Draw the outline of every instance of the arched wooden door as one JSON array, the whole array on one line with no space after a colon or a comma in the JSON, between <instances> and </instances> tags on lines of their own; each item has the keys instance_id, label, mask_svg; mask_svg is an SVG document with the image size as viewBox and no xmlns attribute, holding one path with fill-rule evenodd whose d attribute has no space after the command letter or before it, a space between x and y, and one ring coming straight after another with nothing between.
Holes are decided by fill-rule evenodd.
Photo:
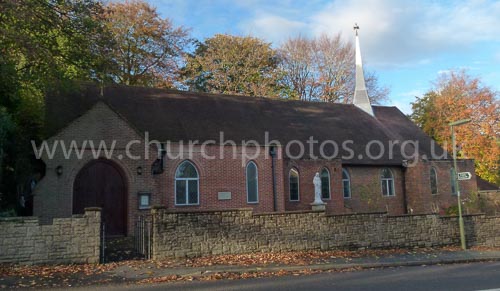
<instances>
[{"instance_id":1,"label":"arched wooden door","mask_svg":"<svg viewBox=\"0 0 500 291\"><path fill-rule=\"evenodd\" d=\"M73 214L83 214L86 207L101 207L103 220L106 226L106 235L126 235L127 226L126 211L126 204L127 192L126 181L120 168L114 163L108 160L100 159L91 162L81 169L75 179L73 189Z\"/></svg>"}]
</instances>

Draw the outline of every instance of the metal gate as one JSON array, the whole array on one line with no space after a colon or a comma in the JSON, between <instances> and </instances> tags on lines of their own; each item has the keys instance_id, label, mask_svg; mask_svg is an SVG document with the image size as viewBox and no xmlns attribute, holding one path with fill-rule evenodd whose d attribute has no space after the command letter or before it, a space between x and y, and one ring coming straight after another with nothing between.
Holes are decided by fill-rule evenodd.
<instances>
[{"instance_id":1,"label":"metal gate","mask_svg":"<svg viewBox=\"0 0 500 291\"><path fill-rule=\"evenodd\" d=\"M151 242L152 228L152 223L151 215L140 215L136 221L134 231L134 246L137 253L143 256L147 259L151 259L151 252L152 246Z\"/></svg>"},{"instance_id":2,"label":"metal gate","mask_svg":"<svg viewBox=\"0 0 500 291\"><path fill-rule=\"evenodd\" d=\"M105 241L106 234L106 230L104 221L101 221L100 230L100 238L101 242L100 243L100 249L99 260L101 264L102 264L106 263L106 251L105 253L106 247L106 239Z\"/></svg>"}]
</instances>

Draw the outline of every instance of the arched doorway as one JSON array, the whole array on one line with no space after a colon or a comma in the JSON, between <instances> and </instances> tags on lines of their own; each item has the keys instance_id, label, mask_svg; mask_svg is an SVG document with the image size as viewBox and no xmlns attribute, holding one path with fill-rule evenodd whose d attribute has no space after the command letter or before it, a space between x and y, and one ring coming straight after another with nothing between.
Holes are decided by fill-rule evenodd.
<instances>
[{"instance_id":1,"label":"arched doorway","mask_svg":"<svg viewBox=\"0 0 500 291\"><path fill-rule=\"evenodd\" d=\"M73 214L83 214L86 207L101 207L103 220L106 226L106 235L116 236L119 235L126 235L127 229L126 209L127 201L127 186L125 177L120 167L110 160L98 159L88 163L80 170L75 179L73 187Z\"/></svg>"}]
</instances>

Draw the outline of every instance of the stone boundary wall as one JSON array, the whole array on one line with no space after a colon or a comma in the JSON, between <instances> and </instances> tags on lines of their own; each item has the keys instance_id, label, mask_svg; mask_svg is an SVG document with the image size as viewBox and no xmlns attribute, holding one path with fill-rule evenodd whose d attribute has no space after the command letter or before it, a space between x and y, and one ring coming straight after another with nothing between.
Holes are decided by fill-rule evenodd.
<instances>
[{"instance_id":1,"label":"stone boundary wall","mask_svg":"<svg viewBox=\"0 0 500 291\"><path fill-rule=\"evenodd\" d=\"M85 263L99 263L101 212L99 208L90 208L85 210L85 215L75 215L70 218L54 218L52 224L46 225L40 225L38 217L24 217L0 218L0 263L42 264Z\"/></svg>"},{"instance_id":2,"label":"stone boundary wall","mask_svg":"<svg viewBox=\"0 0 500 291\"><path fill-rule=\"evenodd\" d=\"M452 245L459 245L458 217L441 217L435 214L421 215L389 216L385 213L355 214L329 216L322 212L309 212L254 214L251 209L242 209L223 211L201 212L173 212L162 209L153 209L152 259L191 257L225 254L235 254L257 252L279 252L309 250L356 249L365 248L397 248L430 247ZM475 245L500 247L500 217L487 217L483 215L464 216L468 246Z\"/></svg>"}]
</instances>

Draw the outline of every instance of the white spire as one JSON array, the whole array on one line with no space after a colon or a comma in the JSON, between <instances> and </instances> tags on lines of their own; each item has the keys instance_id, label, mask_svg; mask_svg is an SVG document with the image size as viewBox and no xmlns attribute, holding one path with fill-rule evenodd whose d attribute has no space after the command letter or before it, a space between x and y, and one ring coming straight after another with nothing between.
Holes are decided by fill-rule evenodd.
<instances>
[{"instance_id":1,"label":"white spire","mask_svg":"<svg viewBox=\"0 0 500 291\"><path fill-rule=\"evenodd\" d=\"M356 35L356 46L355 59L356 69L355 76L356 80L355 87L355 91L353 100L353 104L369 114L373 116L374 115L370 101L368 97L365 82L362 63L358 34L359 26L355 24L354 28Z\"/></svg>"}]
</instances>

